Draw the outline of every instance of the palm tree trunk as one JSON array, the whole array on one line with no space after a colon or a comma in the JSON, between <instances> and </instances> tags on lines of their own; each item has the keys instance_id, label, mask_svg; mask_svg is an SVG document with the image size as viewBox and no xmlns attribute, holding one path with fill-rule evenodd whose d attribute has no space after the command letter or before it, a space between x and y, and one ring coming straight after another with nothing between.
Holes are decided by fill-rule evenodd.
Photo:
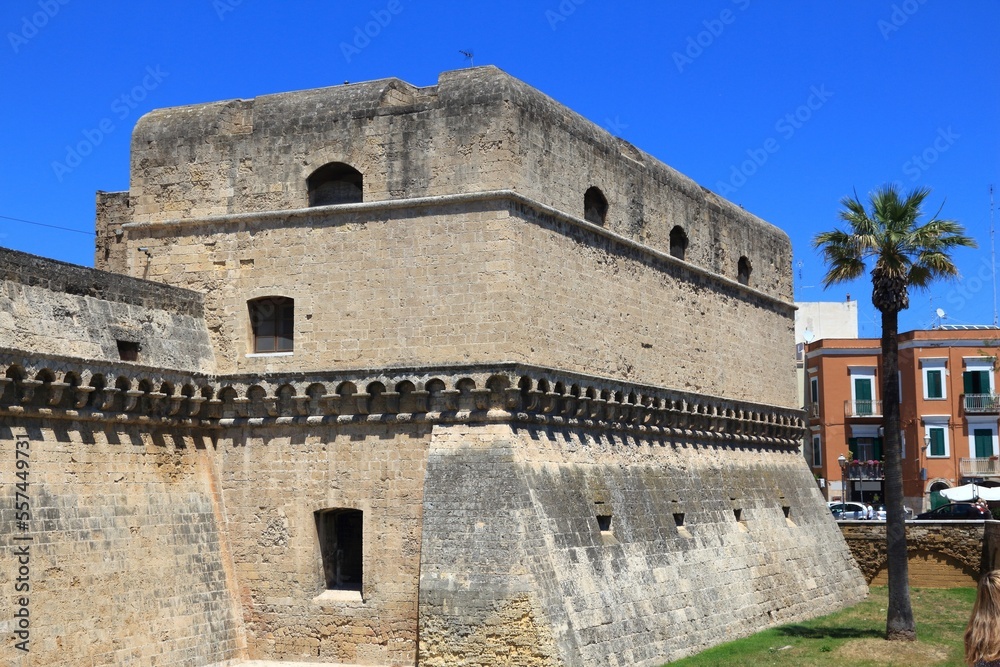
<instances>
[{"instance_id":1,"label":"palm tree trunk","mask_svg":"<svg viewBox=\"0 0 1000 667\"><path fill-rule=\"evenodd\" d=\"M885 463L886 533L888 584L887 635L888 640L916 640L915 624L910 600L902 475L898 370L898 345L897 341L898 311L882 312L881 364Z\"/></svg>"}]
</instances>

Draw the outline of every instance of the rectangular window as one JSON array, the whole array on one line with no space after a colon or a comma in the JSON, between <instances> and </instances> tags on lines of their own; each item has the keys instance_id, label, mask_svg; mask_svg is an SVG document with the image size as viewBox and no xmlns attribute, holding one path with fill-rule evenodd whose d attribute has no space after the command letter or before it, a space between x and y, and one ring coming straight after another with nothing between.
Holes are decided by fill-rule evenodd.
<instances>
[{"instance_id":1,"label":"rectangular window","mask_svg":"<svg viewBox=\"0 0 1000 667\"><path fill-rule=\"evenodd\" d=\"M267 297L251 301L248 303L253 342L253 353L291 352L293 348L294 326L294 300L286 297Z\"/></svg>"},{"instance_id":2,"label":"rectangular window","mask_svg":"<svg viewBox=\"0 0 1000 667\"><path fill-rule=\"evenodd\" d=\"M993 438L993 429L973 429L974 448L975 458L988 458L994 455Z\"/></svg>"},{"instance_id":3,"label":"rectangular window","mask_svg":"<svg viewBox=\"0 0 1000 667\"><path fill-rule=\"evenodd\" d=\"M925 369L925 398L930 399L939 399L944 398L942 377L943 373L943 369Z\"/></svg>"},{"instance_id":4,"label":"rectangular window","mask_svg":"<svg viewBox=\"0 0 1000 667\"><path fill-rule=\"evenodd\" d=\"M855 378L854 385L855 415L870 415L875 414L872 399L873 394L872 389L872 382L871 378Z\"/></svg>"},{"instance_id":5,"label":"rectangular window","mask_svg":"<svg viewBox=\"0 0 1000 667\"><path fill-rule=\"evenodd\" d=\"M820 436L816 435L812 437L812 467L822 467L821 440Z\"/></svg>"},{"instance_id":6,"label":"rectangular window","mask_svg":"<svg viewBox=\"0 0 1000 667\"><path fill-rule=\"evenodd\" d=\"M930 446L928 456L941 457L946 456L946 443L945 428L941 427L928 427L928 433L930 437Z\"/></svg>"},{"instance_id":7,"label":"rectangular window","mask_svg":"<svg viewBox=\"0 0 1000 667\"><path fill-rule=\"evenodd\" d=\"M991 394L990 372L986 370L970 370L963 373L963 378L964 390L966 394Z\"/></svg>"},{"instance_id":8,"label":"rectangular window","mask_svg":"<svg viewBox=\"0 0 1000 667\"><path fill-rule=\"evenodd\" d=\"M328 590L361 590L363 570L363 511L345 508L315 511L315 519L324 573L325 585Z\"/></svg>"},{"instance_id":9,"label":"rectangular window","mask_svg":"<svg viewBox=\"0 0 1000 667\"><path fill-rule=\"evenodd\" d=\"M810 396L811 404L816 405L819 401L819 387L818 378L810 378Z\"/></svg>"}]
</instances>

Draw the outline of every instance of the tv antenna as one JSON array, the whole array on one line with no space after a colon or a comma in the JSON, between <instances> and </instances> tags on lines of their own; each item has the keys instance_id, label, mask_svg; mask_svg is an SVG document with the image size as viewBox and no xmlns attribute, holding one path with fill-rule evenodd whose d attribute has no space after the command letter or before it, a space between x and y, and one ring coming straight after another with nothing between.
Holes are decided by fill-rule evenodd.
<instances>
[{"instance_id":1,"label":"tv antenna","mask_svg":"<svg viewBox=\"0 0 1000 667\"><path fill-rule=\"evenodd\" d=\"M991 262L993 290L993 326L998 327L997 302L996 263L995 244L994 211L993 187L992 183L989 187L990 199L990 228L991 250Z\"/></svg>"},{"instance_id":2,"label":"tv antenna","mask_svg":"<svg viewBox=\"0 0 1000 667\"><path fill-rule=\"evenodd\" d=\"M471 50L459 50L459 53L463 55L469 62L469 67L474 67L474 52Z\"/></svg>"}]
</instances>

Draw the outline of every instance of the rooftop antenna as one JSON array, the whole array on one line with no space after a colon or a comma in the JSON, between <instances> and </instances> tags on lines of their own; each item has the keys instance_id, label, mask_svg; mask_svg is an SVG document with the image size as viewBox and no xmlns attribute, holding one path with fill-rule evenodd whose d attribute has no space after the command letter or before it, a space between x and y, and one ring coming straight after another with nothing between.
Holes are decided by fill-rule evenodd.
<instances>
[{"instance_id":1,"label":"rooftop antenna","mask_svg":"<svg viewBox=\"0 0 1000 667\"><path fill-rule=\"evenodd\" d=\"M997 302L995 244L994 212L993 185L989 185L990 199L990 227L991 249L991 261L993 289L993 326L998 327Z\"/></svg>"},{"instance_id":2,"label":"rooftop antenna","mask_svg":"<svg viewBox=\"0 0 1000 667\"><path fill-rule=\"evenodd\" d=\"M469 62L469 67L474 67L474 52L471 50L459 50L459 53L463 55Z\"/></svg>"}]
</instances>

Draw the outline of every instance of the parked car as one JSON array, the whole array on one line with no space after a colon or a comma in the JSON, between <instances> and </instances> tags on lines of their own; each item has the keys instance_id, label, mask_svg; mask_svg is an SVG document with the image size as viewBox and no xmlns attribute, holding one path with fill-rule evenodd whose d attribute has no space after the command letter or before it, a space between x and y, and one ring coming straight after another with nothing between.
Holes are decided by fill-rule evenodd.
<instances>
[{"instance_id":1,"label":"parked car","mask_svg":"<svg viewBox=\"0 0 1000 667\"><path fill-rule=\"evenodd\" d=\"M867 511L863 504L856 502L849 502L845 503L839 502L829 502L828 505L833 515L836 520L865 519Z\"/></svg>"},{"instance_id":2,"label":"parked car","mask_svg":"<svg viewBox=\"0 0 1000 667\"><path fill-rule=\"evenodd\" d=\"M933 510L916 515L916 520L933 520L937 521L946 520L975 520L992 519L991 513L979 505L972 503L965 502L961 503L953 503L939 507Z\"/></svg>"}]
</instances>

